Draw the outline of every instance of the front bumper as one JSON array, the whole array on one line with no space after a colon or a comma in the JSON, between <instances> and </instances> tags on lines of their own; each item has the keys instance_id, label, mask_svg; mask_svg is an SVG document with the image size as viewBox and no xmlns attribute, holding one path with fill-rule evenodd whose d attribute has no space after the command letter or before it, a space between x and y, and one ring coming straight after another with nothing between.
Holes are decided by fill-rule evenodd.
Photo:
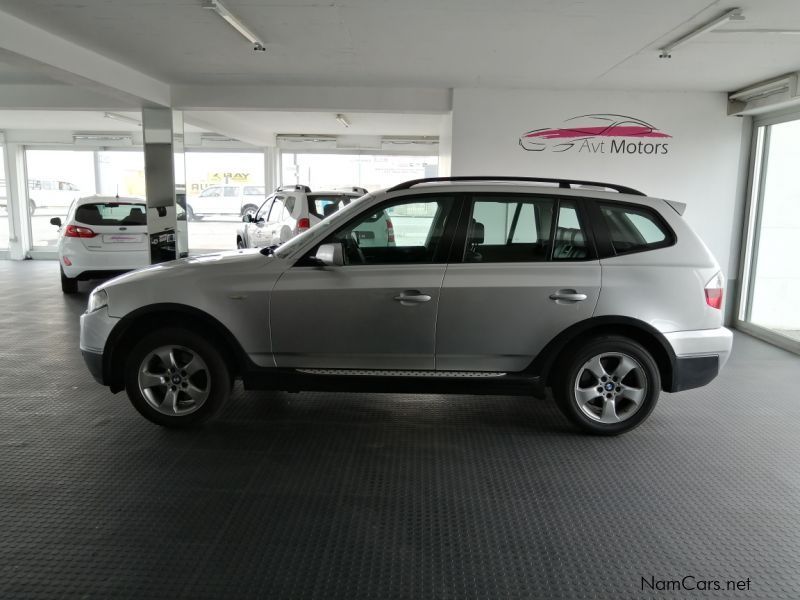
<instances>
[{"instance_id":1,"label":"front bumper","mask_svg":"<svg viewBox=\"0 0 800 600\"><path fill-rule=\"evenodd\" d=\"M104 365L103 356L108 338L119 319L109 316L107 306L90 313L84 313L80 318L80 350L91 374L101 384L108 385L104 373Z\"/></svg>"},{"instance_id":2,"label":"front bumper","mask_svg":"<svg viewBox=\"0 0 800 600\"><path fill-rule=\"evenodd\" d=\"M89 371L95 380L102 385L106 385L103 366L103 357L102 353L98 353L86 350L81 350L82 355Z\"/></svg>"},{"instance_id":3,"label":"front bumper","mask_svg":"<svg viewBox=\"0 0 800 600\"><path fill-rule=\"evenodd\" d=\"M676 332L665 334L675 354L672 372L672 381L664 388L670 392L676 392L692 389L706 385L716 377L729 359L732 347L733 336L732 332L723 327L717 329Z\"/></svg>"}]
</instances>

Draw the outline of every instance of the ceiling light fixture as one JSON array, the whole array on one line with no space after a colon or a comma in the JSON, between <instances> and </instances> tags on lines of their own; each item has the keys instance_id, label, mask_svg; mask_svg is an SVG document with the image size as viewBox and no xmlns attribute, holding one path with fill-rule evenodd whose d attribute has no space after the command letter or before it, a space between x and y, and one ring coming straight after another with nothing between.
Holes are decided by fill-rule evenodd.
<instances>
[{"instance_id":1,"label":"ceiling light fixture","mask_svg":"<svg viewBox=\"0 0 800 600\"><path fill-rule=\"evenodd\" d=\"M235 29L252 44L254 51L267 51L261 39L246 26L221 3L217 0L205 0L202 7L214 11L230 25Z\"/></svg>"},{"instance_id":2,"label":"ceiling light fixture","mask_svg":"<svg viewBox=\"0 0 800 600\"><path fill-rule=\"evenodd\" d=\"M345 127L349 128L351 124L344 114L337 114L336 116L336 120Z\"/></svg>"},{"instance_id":3,"label":"ceiling light fixture","mask_svg":"<svg viewBox=\"0 0 800 600\"><path fill-rule=\"evenodd\" d=\"M734 8L721 15L715 19L697 28L685 35L659 49L659 58L671 58L671 52L678 47L730 21L741 21L746 20L744 16L741 8Z\"/></svg>"},{"instance_id":4,"label":"ceiling light fixture","mask_svg":"<svg viewBox=\"0 0 800 600\"><path fill-rule=\"evenodd\" d=\"M142 124L140 120L135 118L120 114L111 112L105 112L103 117L114 120L133 124L141 127Z\"/></svg>"}]
</instances>

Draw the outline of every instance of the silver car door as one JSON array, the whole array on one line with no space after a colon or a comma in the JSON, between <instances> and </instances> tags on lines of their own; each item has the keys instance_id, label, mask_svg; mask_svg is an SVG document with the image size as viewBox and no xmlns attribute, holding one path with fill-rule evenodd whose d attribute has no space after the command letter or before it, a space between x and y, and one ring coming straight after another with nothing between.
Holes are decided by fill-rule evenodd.
<instances>
[{"instance_id":1,"label":"silver car door","mask_svg":"<svg viewBox=\"0 0 800 600\"><path fill-rule=\"evenodd\" d=\"M586 232L586 224L576 200L523 194L482 194L473 196L469 218L464 224L466 231L463 257L448 266L443 285L437 322L436 370L515 372L524 370L551 339L571 325L592 316L599 296L601 281L601 268Z\"/></svg>"},{"instance_id":2,"label":"silver car door","mask_svg":"<svg viewBox=\"0 0 800 600\"><path fill-rule=\"evenodd\" d=\"M441 285L445 270L451 232L455 202L453 196L426 195L396 199L356 215L322 243L342 244L344 260L343 266L316 266L313 262L314 249L283 273L272 292L270 310L273 353L278 367L351 369L433 370L436 318ZM385 211L394 211L397 244L359 248L357 232L363 222ZM418 237L403 235L406 230L416 232L425 227L430 234L420 242Z\"/></svg>"}]
</instances>

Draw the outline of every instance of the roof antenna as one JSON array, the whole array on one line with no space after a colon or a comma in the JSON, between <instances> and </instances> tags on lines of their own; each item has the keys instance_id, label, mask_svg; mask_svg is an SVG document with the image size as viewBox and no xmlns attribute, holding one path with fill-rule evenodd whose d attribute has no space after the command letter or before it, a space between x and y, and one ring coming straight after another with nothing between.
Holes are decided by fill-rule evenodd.
<instances>
[{"instance_id":1,"label":"roof antenna","mask_svg":"<svg viewBox=\"0 0 800 600\"><path fill-rule=\"evenodd\" d=\"M119 199L119 184L116 184L116 193L115 198L118 199Z\"/></svg>"}]
</instances>

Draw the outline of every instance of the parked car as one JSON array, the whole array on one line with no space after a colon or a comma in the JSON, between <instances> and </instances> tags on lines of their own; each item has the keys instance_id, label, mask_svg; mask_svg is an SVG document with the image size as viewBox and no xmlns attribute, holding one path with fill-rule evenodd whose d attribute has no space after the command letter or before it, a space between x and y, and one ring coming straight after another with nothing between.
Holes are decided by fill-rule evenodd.
<instances>
[{"instance_id":1,"label":"parked car","mask_svg":"<svg viewBox=\"0 0 800 600\"><path fill-rule=\"evenodd\" d=\"M279 188L267 198L254 214L244 214L243 223L237 231L236 245L239 249L271 246L281 244L318 223L344 206L367 193L363 188L347 188L343 190L323 191L312 192L308 186L294 185ZM383 227L383 236L387 236L390 223ZM373 237L378 232L372 231Z\"/></svg>"},{"instance_id":2,"label":"parked car","mask_svg":"<svg viewBox=\"0 0 800 600\"><path fill-rule=\"evenodd\" d=\"M34 214L37 208L56 208L67 209L79 196L80 189L74 184L66 181L55 179L40 179L32 178L28 180L28 198L30 214Z\"/></svg>"},{"instance_id":3,"label":"parked car","mask_svg":"<svg viewBox=\"0 0 800 600\"><path fill-rule=\"evenodd\" d=\"M58 216L49 221L59 229L58 253L62 291L68 294L77 292L79 281L112 276L149 265L151 261L145 201L140 198L125 198L102 196L90 196L76 201L69 209L65 222ZM188 255L186 244L187 235L185 210L177 205L177 218L179 251L181 256Z\"/></svg>"},{"instance_id":4,"label":"parked car","mask_svg":"<svg viewBox=\"0 0 800 600\"><path fill-rule=\"evenodd\" d=\"M723 277L716 259L682 218L684 204L644 196L635 190L615 184L526 178L452 177L410 181L350 203L309 230L275 249L233 251L160 264L120 277L94 289L81 322L80 347L91 374L114 392L125 389L134 407L146 418L163 426L185 427L210 419L227 400L234 379L241 378L246 389L333 390L541 395L550 387L562 412L581 429L595 434L616 435L640 425L655 407L660 391L676 392L701 386L714 379L729 357L733 334L723 326ZM396 240L416 240L363 247L356 233L366 220L399 210L420 220L407 236L396 222ZM585 184L606 190L574 188Z\"/></svg>"},{"instance_id":5,"label":"parked car","mask_svg":"<svg viewBox=\"0 0 800 600\"><path fill-rule=\"evenodd\" d=\"M212 186L205 189L197 196L188 198L187 213L189 220L198 220L209 215L243 216L249 214L254 215L258 208L264 201L266 195L264 186L245 184L226 184Z\"/></svg>"}]
</instances>

